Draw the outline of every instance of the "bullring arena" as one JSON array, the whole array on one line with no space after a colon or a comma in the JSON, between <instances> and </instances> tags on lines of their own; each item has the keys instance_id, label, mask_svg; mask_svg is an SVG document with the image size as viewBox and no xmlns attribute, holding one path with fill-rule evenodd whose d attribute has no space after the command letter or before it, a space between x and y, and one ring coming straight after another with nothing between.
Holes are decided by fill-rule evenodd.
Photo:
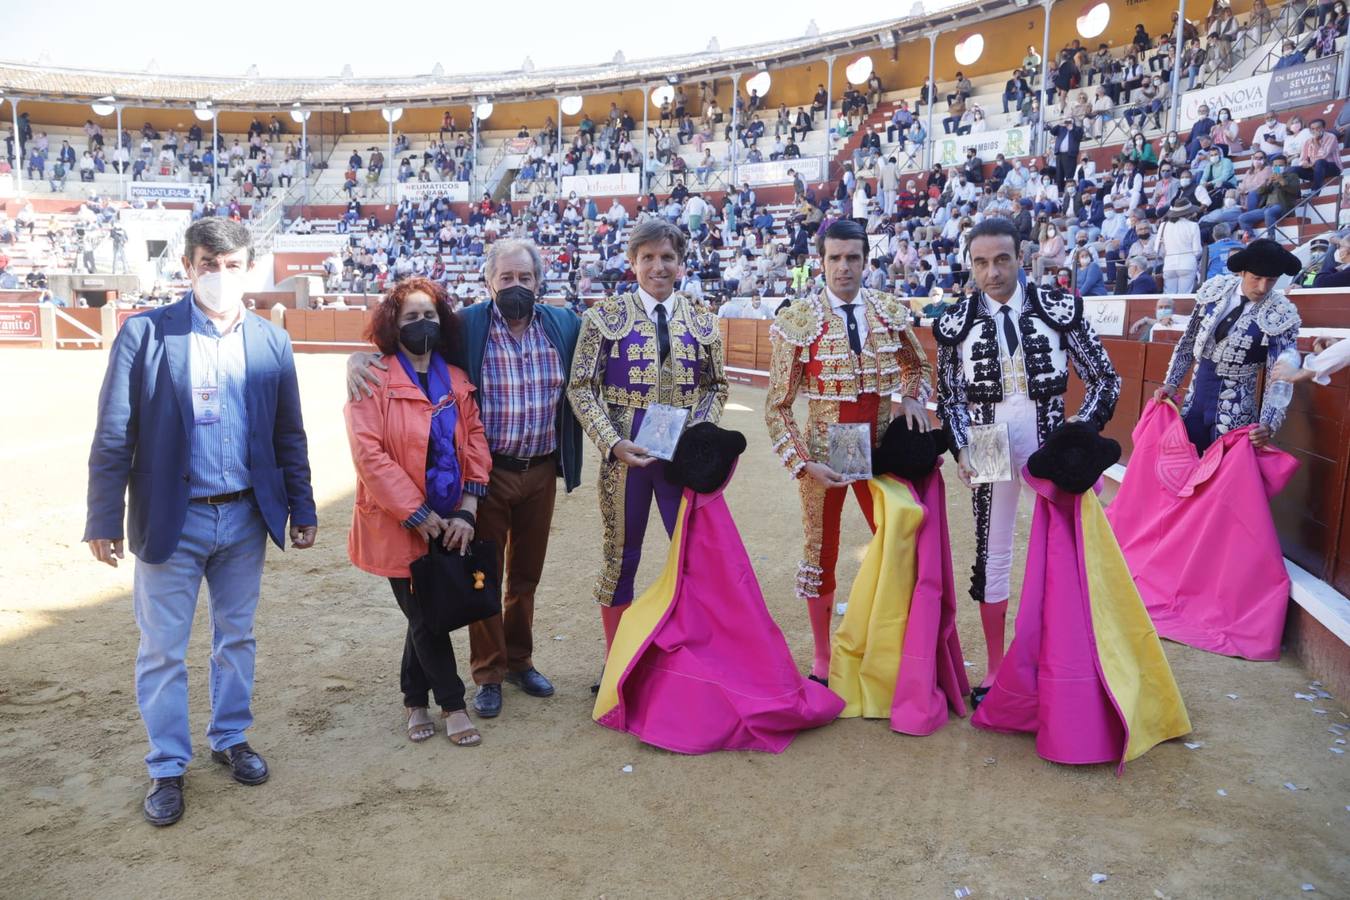
<instances>
[{"instance_id":1,"label":"bullring arena","mask_svg":"<svg viewBox=\"0 0 1350 900\"><path fill-rule=\"evenodd\" d=\"M558 687L548 700L506 686L501 718L478 720L484 744L472 751L406 739L397 665L406 623L382 579L354 569L346 552L356 481L343 420L346 363L383 288L415 263L466 304L483 301L483 246L515 234L536 238L545 255L545 301L580 311L626 280L608 258L648 205L689 229L689 197L699 196L719 236L693 250L706 303L743 305L747 284L771 310L795 289L776 262L808 205L827 206L846 176L875 189L877 208L858 212L876 236L889 221L881 184L893 156L900 183L963 164L974 146L987 174L999 155L1032 163L1052 147L1055 113L1001 113L1005 85L1031 45L1046 60L1075 40L1121 59L1139 23L1153 37L1170 31L1175 4L1145 0L1130 5L973 3L790 38L776 24L696 54L474 76L443 72L392 79L176 76L0 62L0 131L11 132L9 171L0 177L0 379L5 385L1 513L9 537L0 621L0 889L4 897L288 896L715 897L1350 897L1350 704L1350 372L1298 386L1274 445L1296 457L1300 469L1270 505L1292 583L1281 659L1254 663L1163 641L1193 729L1125 765L1060 766L1037 757L1033 737L977 730L958 716L926 738L894 734L884 722L848 719L800 734L782 755L729 752L683 757L600 727L590 718L605 645L591 595L601 563L596 450L587 443L581 487L558 497L534 619L535 663ZM89 449L109 346L129 317L186 291L181 234L207 207L247 222L259 254L246 297L251 310L286 331L294 347L319 523L317 546L302 552L268 550L257 622L258 661L251 740L274 770L266 786L236 786L198 742L187 776L188 813L173 829L152 829L141 819L146 734L135 704L131 561L99 567L82 543ZM726 495L771 612L803 672L810 666L811 631L794 587L801 534L798 493L771 448L764 421L770 322L731 314L719 320L731 389L721 424L749 441ZM1347 93L1342 36L1294 82L1279 52L1316 34L1317 4L1270 5L1269 23L1244 0L1232 0L1241 35L1221 65L1203 69L1142 132L1150 143L1191 127L1201 102L1234 108L1234 167L1245 173L1267 113L1335 122ZM1182 332L1154 322L1162 286L1088 296L1088 312L1123 382L1108 434L1126 454L1104 480L1107 500L1130 464L1131 433ZM1337 174L1273 224L1276 237L1314 273L1349 213ZM965 591L975 550L969 493L944 460L961 642L973 681L983 673L984 636ZM1302 275L1287 291L1303 318L1298 347L1350 335L1350 287L1305 287ZM53 177L58 146L95 147L88 120L114 149L120 122L140 167ZM366 238L444 199L451 224L392 265ZM193 742L206 730L210 620L200 602L188 656ZM819 84L828 96L794 158L769 159L777 108L810 110ZM1110 164L1129 139L1124 103L1081 148L1111 193ZM944 134L941 122L959 70L990 122L969 134ZM586 120L603 133L615 104L615 151L592 173L590 155L562 163ZM867 523L847 503L839 568L841 602L862 560ZM939 102L920 107L927 141L886 134L900 100L912 107L931 74ZM662 567L668 542L654 513L636 583L648 586ZM1011 593L1017 597L1032 503L1022 497ZM713 164L678 134L677 90ZM768 125L754 148L724 135L757 116ZM933 270L949 295L961 289L961 272L938 254ZM27 170L40 132L53 149L39 175ZM932 317L915 310L920 343L933 359ZM728 204L754 239L724 235ZM632 118L632 170L621 156L624 119ZM224 148L220 167L200 159L214 134ZM1211 10L1185 6L1203 39ZM452 637L465 679L468 645L462 630ZM763 109L737 106L753 81ZM1173 296L1178 315L1193 311L1189 292ZM372 147L386 158L371 178Z\"/></svg>"}]
</instances>

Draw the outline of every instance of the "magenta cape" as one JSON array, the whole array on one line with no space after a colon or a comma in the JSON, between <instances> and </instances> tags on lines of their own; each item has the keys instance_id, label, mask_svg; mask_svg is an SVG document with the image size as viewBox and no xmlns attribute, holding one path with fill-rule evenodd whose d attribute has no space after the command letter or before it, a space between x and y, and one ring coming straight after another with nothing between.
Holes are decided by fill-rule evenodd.
<instances>
[{"instance_id":1,"label":"magenta cape","mask_svg":"<svg viewBox=\"0 0 1350 900\"><path fill-rule=\"evenodd\" d=\"M1290 594L1290 583L1269 507L1269 499L1285 487L1298 465L1293 456L1271 447L1255 449L1248 438L1251 425L1223 434L1199 458L1174 405L1152 401L1134 429L1134 450L1122 485L1107 514L1142 597L1160 635L1203 650L1255 660L1277 660Z\"/></svg>"},{"instance_id":2,"label":"magenta cape","mask_svg":"<svg viewBox=\"0 0 1350 900\"><path fill-rule=\"evenodd\" d=\"M876 529L851 590L847 611L834 636L829 686L846 701L843 717L889 718L892 731L915 735L930 735L947 723L951 711L962 717L966 712L963 696L969 690L956 626L956 600L946 513L945 485L939 469L913 482L890 476L875 477L870 483Z\"/></svg>"},{"instance_id":3,"label":"magenta cape","mask_svg":"<svg viewBox=\"0 0 1350 900\"><path fill-rule=\"evenodd\" d=\"M703 496L685 489L666 565L654 585L641 595L625 613L608 656L594 712L594 720L607 727L631 733L643 741L675 752L695 754L728 749L782 752L800 730L825 725L839 716L844 702L825 687L799 674L787 643L766 608L754 571L721 491Z\"/></svg>"},{"instance_id":4,"label":"magenta cape","mask_svg":"<svg viewBox=\"0 0 1350 900\"><path fill-rule=\"evenodd\" d=\"M1048 760L1068 764L1118 763L1120 767L1160 742L1188 733L1190 724L1160 642L1148 618L1095 494L1070 495L1023 469L1023 479L1037 493L1014 637L990 691L972 718L974 726L998 731L1035 733L1037 754Z\"/></svg>"}]
</instances>

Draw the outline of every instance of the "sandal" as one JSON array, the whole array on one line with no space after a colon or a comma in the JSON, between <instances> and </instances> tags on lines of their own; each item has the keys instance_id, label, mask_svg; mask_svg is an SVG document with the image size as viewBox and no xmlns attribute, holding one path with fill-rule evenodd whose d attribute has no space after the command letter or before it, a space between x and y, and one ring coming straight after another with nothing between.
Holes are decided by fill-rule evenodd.
<instances>
[{"instance_id":1,"label":"sandal","mask_svg":"<svg viewBox=\"0 0 1350 900\"><path fill-rule=\"evenodd\" d=\"M434 736L435 732L434 724L429 715L426 707L418 708L404 708L408 711L407 731L409 740L416 743L425 741Z\"/></svg>"},{"instance_id":2,"label":"sandal","mask_svg":"<svg viewBox=\"0 0 1350 900\"><path fill-rule=\"evenodd\" d=\"M474 747L481 744L481 733L471 724L467 728L451 732L449 722L450 716L454 715L454 712L442 713L442 718L446 725L446 736L454 745L462 747ZM457 710L457 712L462 713L467 721L467 713L463 710Z\"/></svg>"}]
</instances>

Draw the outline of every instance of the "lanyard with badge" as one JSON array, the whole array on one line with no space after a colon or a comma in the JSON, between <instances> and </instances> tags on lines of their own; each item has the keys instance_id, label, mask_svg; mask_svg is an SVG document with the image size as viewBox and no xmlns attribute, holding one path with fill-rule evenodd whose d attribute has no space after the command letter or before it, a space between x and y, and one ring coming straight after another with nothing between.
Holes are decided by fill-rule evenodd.
<instances>
[{"instance_id":1,"label":"lanyard with badge","mask_svg":"<svg viewBox=\"0 0 1350 900\"><path fill-rule=\"evenodd\" d=\"M191 334L194 345L194 358L199 361L200 369L194 373L192 392L194 423L199 426L218 424L221 418L220 374L220 339L212 340L193 330Z\"/></svg>"}]
</instances>

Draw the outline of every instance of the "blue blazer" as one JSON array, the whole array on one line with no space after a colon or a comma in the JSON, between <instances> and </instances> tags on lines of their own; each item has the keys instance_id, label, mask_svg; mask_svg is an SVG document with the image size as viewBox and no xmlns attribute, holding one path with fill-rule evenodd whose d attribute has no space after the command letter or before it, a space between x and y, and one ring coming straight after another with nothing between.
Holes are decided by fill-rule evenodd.
<instances>
[{"instance_id":1,"label":"blue blazer","mask_svg":"<svg viewBox=\"0 0 1350 900\"><path fill-rule=\"evenodd\" d=\"M582 462L582 430L566 397L566 386L570 377L575 348L580 332L580 318L569 310L539 302L534 307L546 336L559 355L562 365L564 389L559 399L555 420L559 461L558 472L563 477L565 490L569 492L579 485ZM491 300L484 300L464 308L457 313L464 330L463 339L465 347L466 373L478 392L480 409L483 403L482 371L489 330Z\"/></svg>"},{"instance_id":2,"label":"blue blazer","mask_svg":"<svg viewBox=\"0 0 1350 900\"><path fill-rule=\"evenodd\" d=\"M154 564L165 562L176 549L186 517L189 500L190 447L194 431L190 383L191 295L189 291L180 302L128 318L114 342L99 399L97 424L90 454L85 540L122 538L125 513L128 548L141 560ZM249 479L271 539L283 550L288 518L296 526L317 525L293 353L288 334L256 315L245 312L243 324L246 365L246 398L249 421Z\"/></svg>"}]
</instances>

